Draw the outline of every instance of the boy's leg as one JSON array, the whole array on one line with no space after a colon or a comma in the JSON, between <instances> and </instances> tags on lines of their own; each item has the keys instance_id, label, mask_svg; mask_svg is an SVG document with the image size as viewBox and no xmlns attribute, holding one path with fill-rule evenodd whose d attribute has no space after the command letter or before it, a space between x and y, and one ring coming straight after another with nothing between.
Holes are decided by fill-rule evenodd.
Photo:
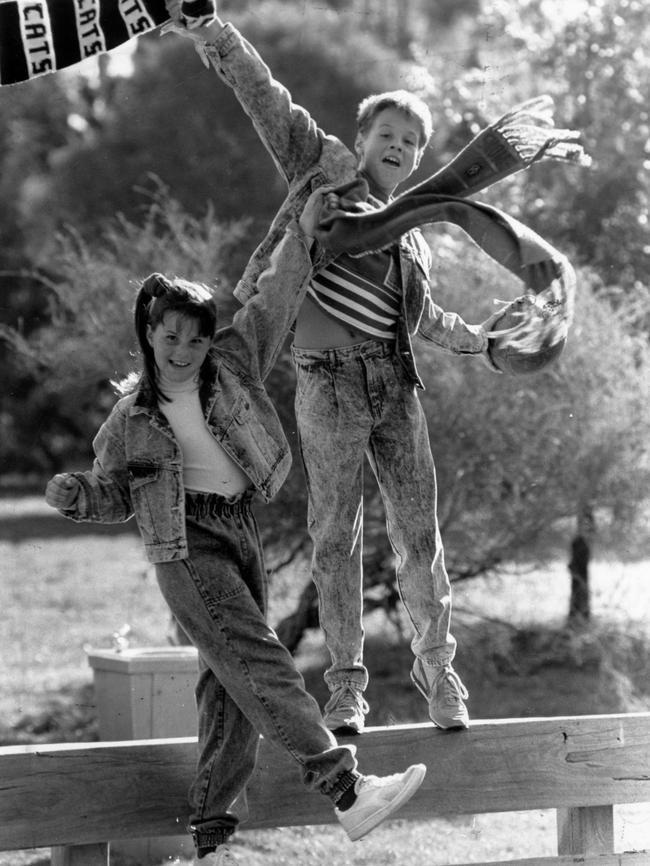
<instances>
[{"instance_id":1,"label":"boy's leg","mask_svg":"<svg viewBox=\"0 0 650 866\"><path fill-rule=\"evenodd\" d=\"M364 388L363 367L355 347L322 351L292 349L297 373L296 410L301 452L308 490L308 528L313 543L312 576L318 592L320 623L331 658L331 664L324 676L333 697L326 709L326 722L334 729L347 727L354 731L362 729L366 705L361 696L367 685L368 675L363 662L363 589L362 585L363 467L371 420Z\"/></svg>"},{"instance_id":2,"label":"boy's leg","mask_svg":"<svg viewBox=\"0 0 650 866\"><path fill-rule=\"evenodd\" d=\"M451 665L456 649L456 642L450 632L451 604L451 588L444 561L444 553L437 517L437 495L436 478L425 415L413 386L407 380L398 359L393 357L391 368L385 367L382 385L385 398L384 411L371 436L369 458L379 484L386 511L388 534L397 559L396 573L399 593L415 631L411 646L416 658L413 670L414 681L429 700L431 718L443 727L466 727L467 715L463 701L467 694Z\"/></svg>"}]
</instances>

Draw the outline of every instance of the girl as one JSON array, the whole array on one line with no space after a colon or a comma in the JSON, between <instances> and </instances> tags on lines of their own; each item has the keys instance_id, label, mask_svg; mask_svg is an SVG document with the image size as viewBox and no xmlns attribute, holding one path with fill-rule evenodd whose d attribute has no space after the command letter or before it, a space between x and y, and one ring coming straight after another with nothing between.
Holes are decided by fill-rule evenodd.
<instances>
[{"instance_id":1,"label":"girl","mask_svg":"<svg viewBox=\"0 0 650 866\"><path fill-rule=\"evenodd\" d=\"M251 504L254 492L270 501L285 479L291 459L288 443L263 383L272 368L305 293L311 274L310 247L325 191L313 192L298 224L291 223L260 281L260 290L234 317L231 325L218 330L215 303L206 286L153 274L143 281L135 303L135 328L145 363L133 391L120 399L94 439L95 460L91 471L57 475L47 484L46 501L75 521L120 522L134 515L162 592L177 621L199 650L199 675L196 691L199 716L197 773L190 791L190 826L199 862L222 866L237 862L227 843L239 822L233 806L254 770L260 734L288 751L300 766L304 784L331 799L337 817L352 841L360 838L409 799L421 783L427 769L420 763L389 777L363 776L357 770L354 746L340 746L324 724L316 701L308 694L291 656L265 621L267 587L263 555Z\"/></svg>"}]
</instances>

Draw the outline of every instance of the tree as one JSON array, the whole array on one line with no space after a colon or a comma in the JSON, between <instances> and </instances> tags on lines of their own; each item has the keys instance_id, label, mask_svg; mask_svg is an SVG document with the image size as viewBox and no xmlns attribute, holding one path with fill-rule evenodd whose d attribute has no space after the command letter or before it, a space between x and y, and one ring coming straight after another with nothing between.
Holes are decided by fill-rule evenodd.
<instances>
[{"instance_id":1,"label":"tree","mask_svg":"<svg viewBox=\"0 0 650 866\"><path fill-rule=\"evenodd\" d=\"M133 76L98 82L97 99L78 111L87 119L85 131L58 156L56 171L30 215L33 230L42 237L65 222L84 226L87 232L118 212L137 222L140 200L135 190L148 187L151 172L158 176L188 213L201 214L209 202L219 220L251 218L250 236L228 272L235 278L286 194L286 184L258 139L250 121L229 88L221 82L213 69L204 69L189 41L173 35L161 39L155 35L138 39ZM304 9L268 2L233 16L299 104L306 106L324 129L353 144L357 103L369 92L394 86L412 74L413 65L404 62L369 35L354 32L336 15L320 9ZM427 76L420 73L420 86L427 85Z\"/></svg>"},{"instance_id":2,"label":"tree","mask_svg":"<svg viewBox=\"0 0 650 866\"><path fill-rule=\"evenodd\" d=\"M218 224L210 208L200 219L187 214L162 186L148 202L143 221L136 225L122 216L106 224L98 242L88 242L79 231L67 230L59 235L47 268L38 275L47 291L48 302L39 328L29 334L6 328L0 331L22 365L22 376L31 378L32 388L22 395L21 409L5 417L5 436L0 447L4 456L17 471L50 473L78 462L87 463L91 439L116 398L111 382L121 380L130 372L136 347L133 333L132 308L138 281L154 270L196 279L216 285L224 323L237 305L232 298L232 285L224 275L225 265L239 246L247 228L245 223Z\"/></svg>"},{"instance_id":3,"label":"tree","mask_svg":"<svg viewBox=\"0 0 650 866\"><path fill-rule=\"evenodd\" d=\"M492 88L519 98L545 91L554 95L563 125L581 130L594 163L592 170L578 172L547 164L536 167L518 186L519 210L540 233L568 250L575 250L579 261L597 270L605 286L616 285L630 291L638 281L644 282L650 248L650 187L647 143L650 136L650 62L646 49L650 35L650 7L642 0L607 0L588 4L576 15L561 1L553 7L545 0L525 0L515 5L505 0L486 0L471 40L479 47L475 63L486 71Z\"/></svg>"}]
</instances>

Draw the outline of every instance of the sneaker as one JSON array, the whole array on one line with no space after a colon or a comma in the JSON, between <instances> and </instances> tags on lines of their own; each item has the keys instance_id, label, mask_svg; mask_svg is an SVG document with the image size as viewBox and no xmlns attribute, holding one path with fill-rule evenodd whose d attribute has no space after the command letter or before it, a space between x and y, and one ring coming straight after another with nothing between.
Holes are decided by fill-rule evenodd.
<instances>
[{"instance_id":1,"label":"sneaker","mask_svg":"<svg viewBox=\"0 0 650 866\"><path fill-rule=\"evenodd\" d=\"M429 715L432 721L438 726L445 729L456 728L469 728L469 718L467 709L464 702L468 697L468 692L458 675L450 664L442 666L427 666L417 657L411 672L411 680L427 700L429 705Z\"/></svg>"},{"instance_id":2,"label":"sneaker","mask_svg":"<svg viewBox=\"0 0 650 866\"><path fill-rule=\"evenodd\" d=\"M334 689L331 696L324 709L324 723L331 731L341 734L361 734L365 727L365 716L369 711L369 707L363 696L362 690L355 686L347 683L339 686Z\"/></svg>"},{"instance_id":3,"label":"sneaker","mask_svg":"<svg viewBox=\"0 0 650 866\"><path fill-rule=\"evenodd\" d=\"M209 853L202 858L194 857L193 866L240 866L240 862L235 856L230 847L226 844L222 844L217 847L215 852Z\"/></svg>"},{"instance_id":4,"label":"sneaker","mask_svg":"<svg viewBox=\"0 0 650 866\"><path fill-rule=\"evenodd\" d=\"M426 766L422 764L413 764L405 772L384 777L370 776L360 776L355 785L356 800L346 811L335 809L336 816L352 842L357 841L388 817L393 814L410 799L420 786L426 774Z\"/></svg>"}]
</instances>

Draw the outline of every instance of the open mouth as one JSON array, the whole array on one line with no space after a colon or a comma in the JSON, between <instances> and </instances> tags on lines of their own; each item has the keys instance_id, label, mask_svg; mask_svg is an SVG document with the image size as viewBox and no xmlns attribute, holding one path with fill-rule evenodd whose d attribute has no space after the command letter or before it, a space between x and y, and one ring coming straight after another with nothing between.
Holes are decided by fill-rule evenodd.
<instances>
[{"instance_id":1,"label":"open mouth","mask_svg":"<svg viewBox=\"0 0 650 866\"><path fill-rule=\"evenodd\" d=\"M400 161L396 157L390 156L385 156L382 161L387 164L393 167L400 167Z\"/></svg>"}]
</instances>

